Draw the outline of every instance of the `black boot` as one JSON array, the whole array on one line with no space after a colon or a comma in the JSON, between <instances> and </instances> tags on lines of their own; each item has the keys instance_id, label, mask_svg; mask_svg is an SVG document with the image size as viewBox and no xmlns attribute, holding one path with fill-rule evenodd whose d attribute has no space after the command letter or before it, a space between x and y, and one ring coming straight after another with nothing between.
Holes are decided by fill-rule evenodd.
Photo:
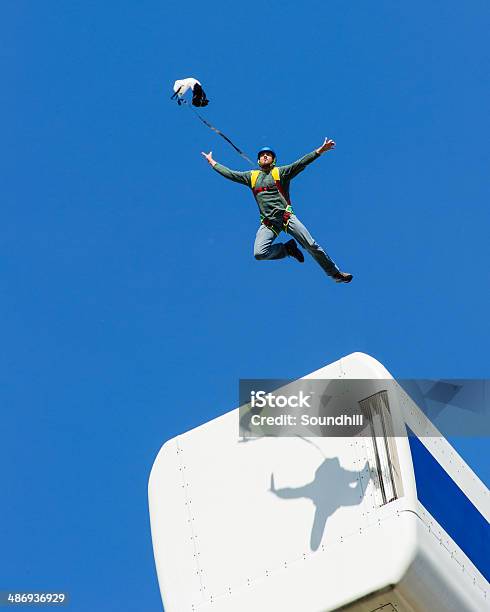
<instances>
[{"instance_id":1,"label":"black boot","mask_svg":"<svg viewBox=\"0 0 490 612\"><path fill-rule=\"evenodd\" d=\"M286 242L284 246L285 246L288 256L295 258L295 259L301 263L305 262L304 261L304 256L303 254L298 247L296 241L293 239L289 240L291 241Z\"/></svg>"},{"instance_id":2,"label":"black boot","mask_svg":"<svg viewBox=\"0 0 490 612\"><path fill-rule=\"evenodd\" d=\"M352 281L353 275L349 273L341 272L340 271L333 275L333 278L336 282L341 283L348 283Z\"/></svg>"}]
</instances>

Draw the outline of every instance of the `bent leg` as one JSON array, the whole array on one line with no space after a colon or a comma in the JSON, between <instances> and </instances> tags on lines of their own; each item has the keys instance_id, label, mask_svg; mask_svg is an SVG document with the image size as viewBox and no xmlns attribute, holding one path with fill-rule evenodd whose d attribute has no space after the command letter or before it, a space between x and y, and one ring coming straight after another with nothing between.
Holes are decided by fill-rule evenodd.
<instances>
[{"instance_id":1,"label":"bent leg","mask_svg":"<svg viewBox=\"0 0 490 612\"><path fill-rule=\"evenodd\" d=\"M287 232L296 239L304 249L308 251L309 253L329 276L333 276L339 273L339 269L335 263L318 243L313 238L307 229L299 220L296 215L292 215L289 221Z\"/></svg>"},{"instance_id":2,"label":"bent leg","mask_svg":"<svg viewBox=\"0 0 490 612\"><path fill-rule=\"evenodd\" d=\"M281 259L287 256L287 253L283 243L273 244L273 243L276 238L276 234L270 229L262 224L261 224L257 232L254 245L254 257L258 260L268 260Z\"/></svg>"}]
</instances>

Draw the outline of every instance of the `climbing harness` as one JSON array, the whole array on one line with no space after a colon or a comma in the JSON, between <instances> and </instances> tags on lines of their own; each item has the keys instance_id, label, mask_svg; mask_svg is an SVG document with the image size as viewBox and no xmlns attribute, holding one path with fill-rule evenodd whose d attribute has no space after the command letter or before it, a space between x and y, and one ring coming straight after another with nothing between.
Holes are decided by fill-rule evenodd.
<instances>
[{"instance_id":1,"label":"climbing harness","mask_svg":"<svg viewBox=\"0 0 490 612\"><path fill-rule=\"evenodd\" d=\"M255 187L258 177L262 171L260 170L251 170L251 187L255 197L259 193L266 191L278 191L286 207L283 216L283 231L288 232L288 225L291 217L294 212L290 200L283 187L280 180L280 175L279 168L273 167L271 171L271 175L275 182L275 186ZM272 220L261 214L261 223L273 231L277 236L280 232L277 231Z\"/></svg>"}]
</instances>

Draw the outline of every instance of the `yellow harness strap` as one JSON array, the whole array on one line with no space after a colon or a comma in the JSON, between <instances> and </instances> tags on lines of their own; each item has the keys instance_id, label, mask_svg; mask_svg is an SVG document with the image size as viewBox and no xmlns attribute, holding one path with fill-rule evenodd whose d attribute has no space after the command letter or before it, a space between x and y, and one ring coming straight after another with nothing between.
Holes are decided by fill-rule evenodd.
<instances>
[{"instance_id":1,"label":"yellow harness strap","mask_svg":"<svg viewBox=\"0 0 490 612\"><path fill-rule=\"evenodd\" d=\"M261 172L261 170L252 170L251 173L251 188L254 189L259 175ZM273 167L271 171L271 175L276 182L280 180L280 176L279 169L278 167Z\"/></svg>"}]
</instances>

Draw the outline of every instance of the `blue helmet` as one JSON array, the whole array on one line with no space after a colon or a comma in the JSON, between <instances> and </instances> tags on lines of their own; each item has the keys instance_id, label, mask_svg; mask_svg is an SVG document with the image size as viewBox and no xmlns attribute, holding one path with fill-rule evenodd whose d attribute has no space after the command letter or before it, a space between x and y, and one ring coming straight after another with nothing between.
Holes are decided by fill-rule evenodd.
<instances>
[{"instance_id":1,"label":"blue helmet","mask_svg":"<svg viewBox=\"0 0 490 612\"><path fill-rule=\"evenodd\" d=\"M273 156L275 160L276 158L276 154L274 150L270 147L266 146L267 147L263 147L258 151L257 155L257 159L259 159L261 154L267 152L271 153Z\"/></svg>"}]
</instances>

